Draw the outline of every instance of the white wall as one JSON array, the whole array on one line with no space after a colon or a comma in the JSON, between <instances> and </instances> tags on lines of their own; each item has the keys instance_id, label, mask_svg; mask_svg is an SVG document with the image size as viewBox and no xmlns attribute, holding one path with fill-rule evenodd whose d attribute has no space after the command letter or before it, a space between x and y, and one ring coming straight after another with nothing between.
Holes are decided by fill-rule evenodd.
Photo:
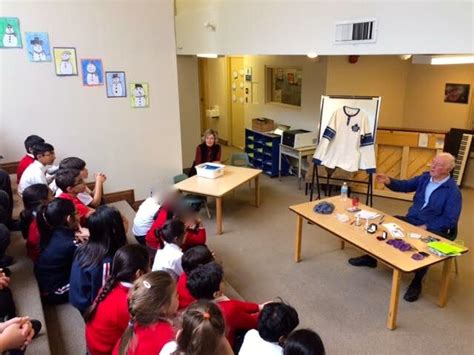
<instances>
[{"instance_id":1,"label":"white wall","mask_svg":"<svg viewBox=\"0 0 474 355\"><path fill-rule=\"evenodd\" d=\"M363 1L337 0L177 0L176 30L178 54L214 53L231 55L240 54L304 54L314 51L322 55L339 54L375 54L474 53L473 17L473 5L471 1L449 0L444 1L432 0L405 1L397 0L373 0ZM378 22L377 42L373 44L355 45L334 45L335 22L371 18L375 17ZM210 31L202 25L208 21L216 25L216 31Z\"/></svg>"},{"instance_id":2,"label":"white wall","mask_svg":"<svg viewBox=\"0 0 474 355\"><path fill-rule=\"evenodd\" d=\"M201 143L200 132L202 131L200 121L199 87L198 66L198 61L196 56L177 56L178 72L179 95L181 132L182 160L183 167L191 167L194 159L196 146Z\"/></svg>"},{"instance_id":3,"label":"white wall","mask_svg":"<svg viewBox=\"0 0 474 355\"><path fill-rule=\"evenodd\" d=\"M0 151L6 158L3 162L18 161L24 152L23 141L26 136L33 133L39 134L54 145L60 157L76 155L86 160L90 171L103 171L108 175L105 192L134 188L137 200L146 197L152 185L169 183L172 176L182 171L182 164L173 5L171 0L149 1L66 1L46 1L25 2L15 1L2 1L0 16L19 17L22 31L48 31L53 46L72 46L77 48L78 58L102 58L105 70L122 70L126 72L128 82L148 82L150 86L150 109L130 109L128 99L107 99L104 87L83 88L80 77L55 77L53 63L29 63L25 49L0 50Z\"/></svg>"}]
</instances>

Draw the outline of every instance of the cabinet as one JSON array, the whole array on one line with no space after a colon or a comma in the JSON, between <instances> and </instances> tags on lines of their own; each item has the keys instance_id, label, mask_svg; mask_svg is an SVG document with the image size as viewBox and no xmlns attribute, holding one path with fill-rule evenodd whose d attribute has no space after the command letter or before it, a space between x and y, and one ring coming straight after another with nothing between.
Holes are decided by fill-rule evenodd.
<instances>
[{"instance_id":1,"label":"cabinet","mask_svg":"<svg viewBox=\"0 0 474 355\"><path fill-rule=\"evenodd\" d=\"M263 172L271 177L278 176L279 170L279 160L281 136L269 133L258 132L250 129L245 129L245 152L248 154L250 163L253 167L263 170ZM287 175L290 167L286 161L282 161L282 175Z\"/></svg>"}]
</instances>

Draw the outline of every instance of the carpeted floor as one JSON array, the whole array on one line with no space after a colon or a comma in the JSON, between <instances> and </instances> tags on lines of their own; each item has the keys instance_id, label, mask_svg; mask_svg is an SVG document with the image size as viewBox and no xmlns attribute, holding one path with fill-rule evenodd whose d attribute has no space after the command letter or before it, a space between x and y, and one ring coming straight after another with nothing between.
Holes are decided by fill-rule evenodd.
<instances>
[{"instance_id":1,"label":"carpeted floor","mask_svg":"<svg viewBox=\"0 0 474 355\"><path fill-rule=\"evenodd\" d=\"M353 247L349 246L344 250L339 249L339 240L316 226L305 223L303 229L302 263L295 264L293 260L293 243L296 217L288 209L289 205L308 201L303 190L297 190L296 177L285 177L282 182L263 176L261 180L262 203L259 209L251 206L253 194L246 184L224 198L224 235L215 236L215 221L203 217L209 234L208 243L223 261L227 281L246 299L261 302L270 300L278 296L290 303L298 310L302 327L310 327L320 333L329 354L428 354L432 353L455 354L474 354L474 340L472 336L474 329L474 273L473 252L458 258L459 276L452 272L448 305L440 309L436 304L441 273L441 266L437 265L431 269L425 280L422 297L415 303L406 303L402 297L411 276L403 275L398 317L398 329L391 331L386 328L386 321L391 284L392 271L383 265L373 269L352 267L347 262L347 258L361 254ZM458 240L464 240L467 246L472 246L474 190L464 189L463 194L464 206L459 227ZM374 206L391 214L404 214L409 206L408 202L383 198L374 198Z\"/></svg>"}]
</instances>

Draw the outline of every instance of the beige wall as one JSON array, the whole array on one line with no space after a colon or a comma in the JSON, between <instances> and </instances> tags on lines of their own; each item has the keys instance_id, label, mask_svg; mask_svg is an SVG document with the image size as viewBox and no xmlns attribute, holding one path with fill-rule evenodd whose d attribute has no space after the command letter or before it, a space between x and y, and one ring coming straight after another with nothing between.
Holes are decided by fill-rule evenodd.
<instances>
[{"instance_id":1,"label":"beige wall","mask_svg":"<svg viewBox=\"0 0 474 355\"><path fill-rule=\"evenodd\" d=\"M90 171L102 171L107 174L106 191L116 191L131 188L135 189L137 200L146 197L152 185L170 183L171 177L181 171L182 164L173 5L172 0L154 1L129 1L116 2L94 1L71 2L67 1L14 1L2 2L2 15L19 17L22 31L47 31L53 46L71 46L77 48L78 58L94 57L103 59L104 70L122 70L126 72L127 83L144 81L150 84L150 109L131 109L128 99L106 99L105 87L82 87L81 77L56 77L52 63L29 63L25 49L0 50L0 150L6 162L19 160L24 153L23 141L26 136L33 133L41 135L54 145L59 157L76 155L86 160Z\"/></svg>"},{"instance_id":2,"label":"beige wall","mask_svg":"<svg viewBox=\"0 0 474 355\"><path fill-rule=\"evenodd\" d=\"M201 142L200 137L201 128L200 119L199 92L198 65L197 57L193 56L177 56L178 72L179 96L181 131L182 163L184 167L191 167L194 159L196 146Z\"/></svg>"},{"instance_id":3,"label":"beige wall","mask_svg":"<svg viewBox=\"0 0 474 355\"><path fill-rule=\"evenodd\" d=\"M405 95L405 105L403 126L411 128L433 128L441 130L448 130L451 128L469 128L470 108L472 101L472 96L469 104L447 103L444 102L444 92L446 83L459 83L471 85L471 92L474 88L474 65L410 65Z\"/></svg>"},{"instance_id":4,"label":"beige wall","mask_svg":"<svg viewBox=\"0 0 474 355\"><path fill-rule=\"evenodd\" d=\"M349 64L347 56L332 56L328 58L328 69L326 89L326 94L331 95L351 95L382 96L381 108L378 126L402 127L403 123L404 95L406 88L408 70L411 64L407 61L403 61L397 56L370 56L360 57L357 63Z\"/></svg>"}]
</instances>

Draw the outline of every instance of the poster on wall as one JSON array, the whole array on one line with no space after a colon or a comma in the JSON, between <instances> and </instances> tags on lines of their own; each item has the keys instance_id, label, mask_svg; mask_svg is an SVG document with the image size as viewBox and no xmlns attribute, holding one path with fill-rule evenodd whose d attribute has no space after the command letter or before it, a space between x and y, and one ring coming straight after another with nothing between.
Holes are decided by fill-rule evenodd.
<instances>
[{"instance_id":1,"label":"poster on wall","mask_svg":"<svg viewBox=\"0 0 474 355\"><path fill-rule=\"evenodd\" d=\"M102 59L95 59L87 58L85 59L81 59L81 63L82 81L84 86L99 86L104 84L103 72Z\"/></svg>"},{"instance_id":2,"label":"poster on wall","mask_svg":"<svg viewBox=\"0 0 474 355\"><path fill-rule=\"evenodd\" d=\"M32 62L49 62L52 60L51 51L49 40L48 33L44 32L25 32L25 38L26 46L29 60Z\"/></svg>"},{"instance_id":3,"label":"poster on wall","mask_svg":"<svg viewBox=\"0 0 474 355\"><path fill-rule=\"evenodd\" d=\"M446 83L445 87L445 91L444 102L451 103L456 103L467 104L469 99L470 85L468 84L464 84Z\"/></svg>"},{"instance_id":4,"label":"poster on wall","mask_svg":"<svg viewBox=\"0 0 474 355\"><path fill-rule=\"evenodd\" d=\"M106 82L107 98L114 98L125 97L127 96L126 89L126 85L125 72L121 71L105 71Z\"/></svg>"},{"instance_id":5,"label":"poster on wall","mask_svg":"<svg viewBox=\"0 0 474 355\"><path fill-rule=\"evenodd\" d=\"M134 108L144 108L149 106L149 87L148 83L131 83L129 87L131 94L130 98L131 102L131 107Z\"/></svg>"},{"instance_id":6,"label":"poster on wall","mask_svg":"<svg viewBox=\"0 0 474 355\"><path fill-rule=\"evenodd\" d=\"M78 74L77 64L76 49L72 47L53 47L53 53L55 68L56 75L61 76L77 76Z\"/></svg>"},{"instance_id":7,"label":"poster on wall","mask_svg":"<svg viewBox=\"0 0 474 355\"><path fill-rule=\"evenodd\" d=\"M22 48L22 41L19 22L19 18L7 17L0 17L0 38L1 36L0 48Z\"/></svg>"}]
</instances>

